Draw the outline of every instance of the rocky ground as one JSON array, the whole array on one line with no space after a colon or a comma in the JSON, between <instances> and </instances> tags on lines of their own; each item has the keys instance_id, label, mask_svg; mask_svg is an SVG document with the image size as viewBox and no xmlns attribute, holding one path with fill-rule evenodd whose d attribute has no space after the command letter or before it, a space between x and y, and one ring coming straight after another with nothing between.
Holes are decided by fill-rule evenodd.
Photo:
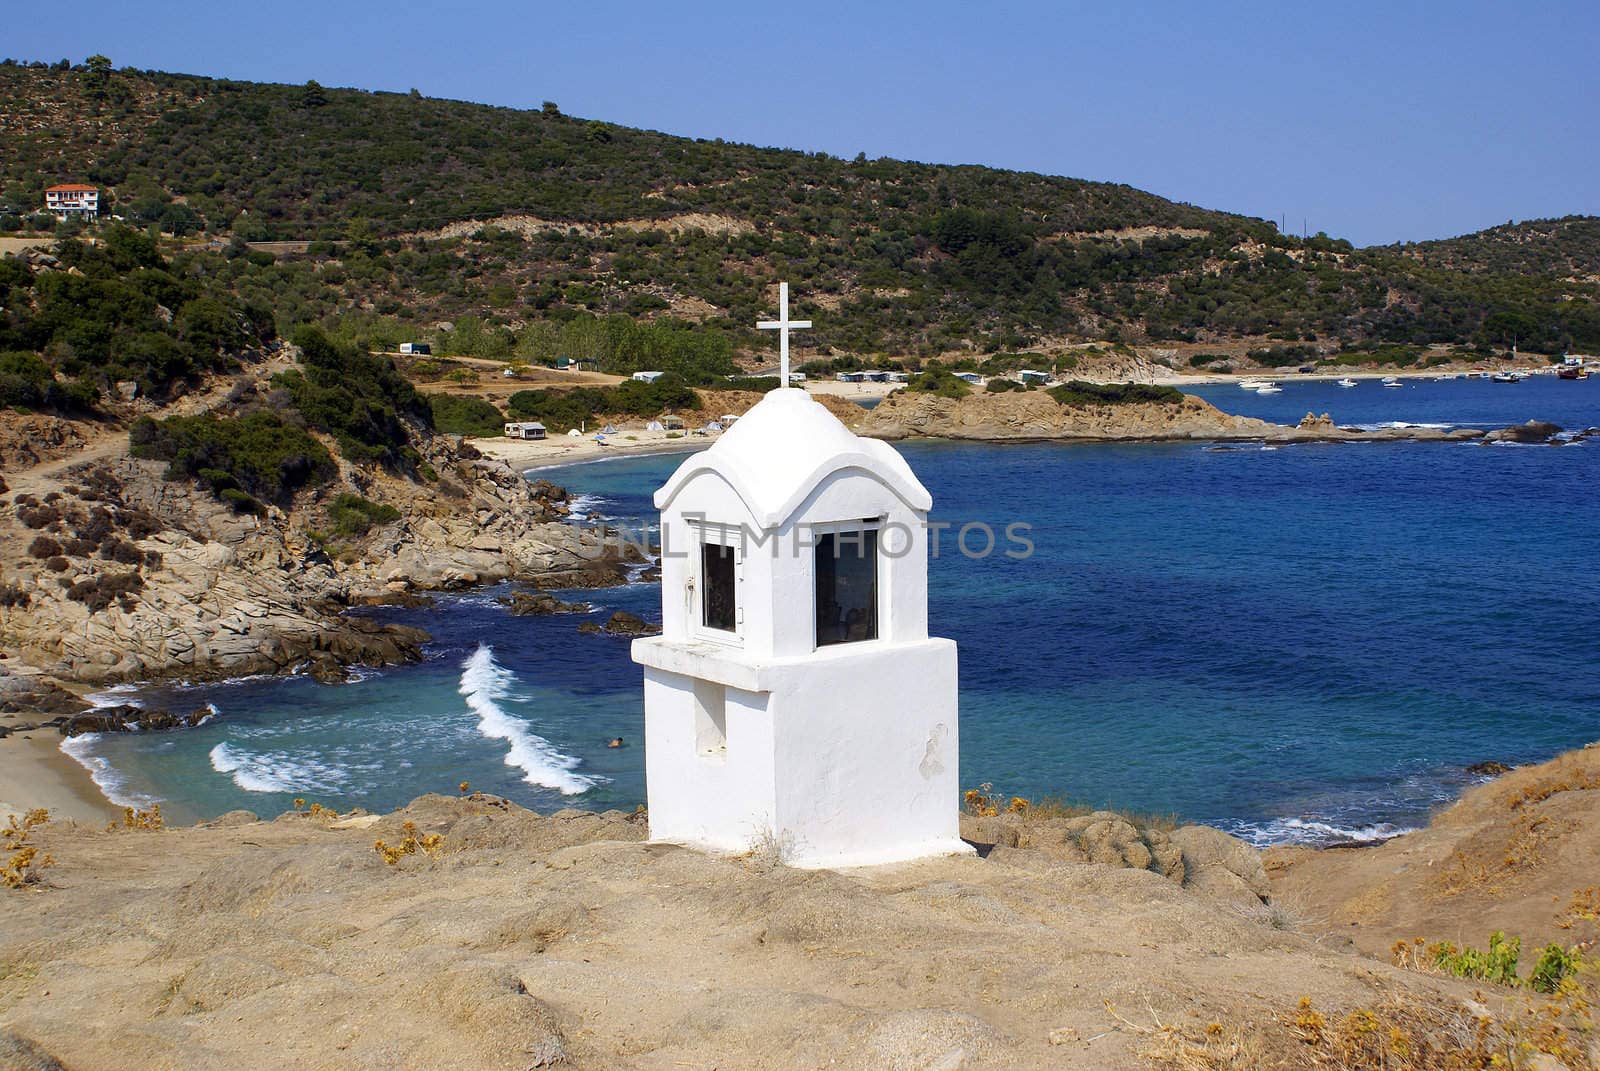
<instances>
[{"instance_id":1,"label":"rocky ground","mask_svg":"<svg viewBox=\"0 0 1600 1071\"><path fill-rule=\"evenodd\" d=\"M264 517L237 513L186 481L166 481L163 463L130 458L121 428L87 428L77 453L8 471L0 501L0 647L11 675L37 673L84 684L175 676L194 679L299 669L337 679L346 665L390 663L418 658L425 633L344 613L352 607L417 598L421 594L515 577L543 587L601 586L619 582L640 553L565 523L565 493L549 484L532 486L508 466L437 435L422 442L424 456L439 478L424 482L342 464L340 481ZM398 509L400 516L359 536L331 536L326 508L338 494L352 491Z\"/></svg>"},{"instance_id":2,"label":"rocky ground","mask_svg":"<svg viewBox=\"0 0 1600 1071\"><path fill-rule=\"evenodd\" d=\"M1527 950L1553 942L1563 946L1600 937L1600 743L1537 766L1516 769L1469 791L1423 830L1369 848L1275 849L1266 857L1278 897L1331 932L1347 935L1357 948L1374 955L1387 955L1396 941L1449 941L1481 946L1495 929L1521 938Z\"/></svg>"},{"instance_id":3,"label":"rocky ground","mask_svg":"<svg viewBox=\"0 0 1600 1071\"><path fill-rule=\"evenodd\" d=\"M1479 1017L1498 1015L1503 1000L1466 983L1364 957L1280 912L1254 850L1213 830L1144 828L1117 815L1040 812L967 820L964 831L986 855L850 872L794 871L761 847L732 859L647 842L644 816L566 811L542 817L490 796L424 797L390 816L296 812L267 822L239 812L197 828L100 830L53 822L27 831L28 843L54 860L18 889L0 890L0 1067L247 1069L775 1068L1479 1067L1488 1063L1444 1063L1440 1052L1471 1049ZM1369 1045L1441 1061L1355 1058ZM34 1051L33 1064L4 1054Z\"/></svg>"}]
</instances>

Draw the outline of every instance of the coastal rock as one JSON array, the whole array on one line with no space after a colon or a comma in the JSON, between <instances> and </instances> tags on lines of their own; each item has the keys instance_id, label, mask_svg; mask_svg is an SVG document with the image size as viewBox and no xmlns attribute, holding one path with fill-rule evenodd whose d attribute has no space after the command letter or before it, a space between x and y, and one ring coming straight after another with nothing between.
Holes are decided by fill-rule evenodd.
<instances>
[{"instance_id":1,"label":"coastal rock","mask_svg":"<svg viewBox=\"0 0 1600 1071\"><path fill-rule=\"evenodd\" d=\"M1174 830L1168 837L1169 843L1180 851L1183 859L1185 887L1219 901L1237 901L1249 906L1257 906L1270 900L1271 886L1259 851L1245 842L1212 827L1189 825Z\"/></svg>"},{"instance_id":2,"label":"coastal rock","mask_svg":"<svg viewBox=\"0 0 1600 1071\"><path fill-rule=\"evenodd\" d=\"M487 963L452 969L424 984L416 998L418 1014L440 1017L478 1035L481 1048L478 1066L511 1069L546 1068L568 1061L567 1043L550 1008L530 994L525 984L508 968Z\"/></svg>"},{"instance_id":3,"label":"coastal rock","mask_svg":"<svg viewBox=\"0 0 1600 1071\"><path fill-rule=\"evenodd\" d=\"M194 727L216 713L209 708L198 708L185 715L179 715L163 709L149 709L126 704L93 708L62 720L58 727L60 734L68 738L90 733L141 731L165 731Z\"/></svg>"},{"instance_id":4,"label":"coastal rock","mask_svg":"<svg viewBox=\"0 0 1600 1071\"><path fill-rule=\"evenodd\" d=\"M565 602L546 592L528 592L518 591L496 601L509 607L511 614L518 616L580 612L585 614L593 609L588 603L571 603Z\"/></svg>"},{"instance_id":5,"label":"coastal rock","mask_svg":"<svg viewBox=\"0 0 1600 1071\"><path fill-rule=\"evenodd\" d=\"M1523 424L1490 431L1483 436L1483 442L1509 442L1527 444L1547 443L1564 429L1558 425L1538 420L1530 420Z\"/></svg>"},{"instance_id":6,"label":"coastal rock","mask_svg":"<svg viewBox=\"0 0 1600 1071\"><path fill-rule=\"evenodd\" d=\"M1472 764L1466 767L1466 773L1476 776L1497 777L1510 772L1513 767L1500 762L1491 760Z\"/></svg>"},{"instance_id":7,"label":"coastal rock","mask_svg":"<svg viewBox=\"0 0 1600 1071\"><path fill-rule=\"evenodd\" d=\"M57 716L69 716L83 710L88 704L78 695L64 688L54 680L34 674L22 675L6 673L0 676L0 713L39 713Z\"/></svg>"},{"instance_id":8,"label":"coastal rock","mask_svg":"<svg viewBox=\"0 0 1600 1071\"><path fill-rule=\"evenodd\" d=\"M610 636L633 637L653 636L661 633L661 625L648 622L636 615L623 611L615 611L603 626L593 622L584 622L578 626L578 631L585 634L596 634L603 633Z\"/></svg>"},{"instance_id":9,"label":"coastal rock","mask_svg":"<svg viewBox=\"0 0 1600 1071\"><path fill-rule=\"evenodd\" d=\"M1337 430L1337 425L1328 413L1317 416L1309 412L1297 424L1298 429L1311 430L1332 431Z\"/></svg>"}]
</instances>

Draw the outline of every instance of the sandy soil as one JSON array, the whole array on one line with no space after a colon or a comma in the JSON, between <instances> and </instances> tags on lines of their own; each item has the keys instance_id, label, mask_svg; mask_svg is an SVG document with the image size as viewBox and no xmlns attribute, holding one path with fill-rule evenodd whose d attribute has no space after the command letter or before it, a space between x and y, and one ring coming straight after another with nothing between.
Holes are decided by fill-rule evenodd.
<instances>
[{"instance_id":1,"label":"sandy soil","mask_svg":"<svg viewBox=\"0 0 1600 1071\"><path fill-rule=\"evenodd\" d=\"M1419 937L1482 947L1495 929L1522 938L1525 950L1553 941L1564 946L1600 937L1600 744L1594 744L1545 764L1520 768L1470 791L1436 817L1427 828L1374 847L1329 849L1274 849L1266 856L1276 895L1327 931L1346 935L1365 953L1386 956L1394 942ZM1587 920L1571 909L1587 891L1594 893Z\"/></svg>"},{"instance_id":2,"label":"sandy soil","mask_svg":"<svg viewBox=\"0 0 1600 1071\"><path fill-rule=\"evenodd\" d=\"M47 249L55 244L55 237L0 237L0 255L19 253L31 248Z\"/></svg>"},{"instance_id":3,"label":"sandy soil","mask_svg":"<svg viewBox=\"0 0 1600 1071\"><path fill-rule=\"evenodd\" d=\"M796 872L762 851L734 859L640 841L647 830L635 817L563 811L543 818L491 797L432 797L389 816L288 816L262 823L236 813L206 828L109 832L53 822L31 836L56 861L37 885L7 892L0 941L0 1023L74 1068L523 1070L531 1067L796 1069L1137 1068L1184 1037L1201 1046L1250 1034L1250 1051L1287 1059L1165 1066L1311 1067L1315 1053L1287 1025L1302 995L1329 1012L1401 1002L1464 1024L1470 987L1350 955L1143 870L1058 861L1024 848L857 872ZM373 843L401 844L406 820L442 841L386 864Z\"/></svg>"},{"instance_id":4,"label":"sandy soil","mask_svg":"<svg viewBox=\"0 0 1600 1071\"><path fill-rule=\"evenodd\" d=\"M91 823L103 823L121 811L105 798L84 767L60 750L61 738L54 729L39 729L0 738L0 825L12 814L40 807L46 808L55 816Z\"/></svg>"}]
</instances>

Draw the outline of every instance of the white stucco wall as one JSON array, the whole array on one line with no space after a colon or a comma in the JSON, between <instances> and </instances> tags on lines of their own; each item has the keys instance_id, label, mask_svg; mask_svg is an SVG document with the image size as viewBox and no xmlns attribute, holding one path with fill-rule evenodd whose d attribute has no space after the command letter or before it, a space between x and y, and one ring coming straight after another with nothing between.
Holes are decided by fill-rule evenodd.
<instances>
[{"instance_id":1,"label":"white stucco wall","mask_svg":"<svg viewBox=\"0 0 1600 1071\"><path fill-rule=\"evenodd\" d=\"M970 850L958 838L959 779L957 658L954 642L928 638L926 513L932 501L901 457L885 444L859 439L801 391L779 391L770 394L711 449L686 461L655 497L662 512L663 635L634 642L634 659L645 668L646 765L652 838L738 852L771 835L800 867L866 865ZM815 542L818 532L860 527L864 522L879 528L878 639L815 648ZM737 547L740 621L735 636L700 627L700 525L731 529L732 537L707 537ZM725 697L726 751L707 753L707 696Z\"/></svg>"}]
</instances>

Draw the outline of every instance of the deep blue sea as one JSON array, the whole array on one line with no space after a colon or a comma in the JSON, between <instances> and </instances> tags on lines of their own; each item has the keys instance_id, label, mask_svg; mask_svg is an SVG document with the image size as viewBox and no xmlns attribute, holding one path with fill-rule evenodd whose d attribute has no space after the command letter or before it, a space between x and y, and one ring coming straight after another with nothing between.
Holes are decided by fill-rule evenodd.
<instances>
[{"instance_id":1,"label":"deep blue sea","mask_svg":"<svg viewBox=\"0 0 1600 1071\"><path fill-rule=\"evenodd\" d=\"M961 556L949 535L931 569L932 630L960 642L962 783L1030 797L1052 795L1219 824L1260 842L1369 840L1418 824L1472 781L1464 767L1477 761L1531 762L1600 738L1600 554L1600 440L1561 446L1427 444L1253 445L986 445L922 442L899 446L934 496L936 520L1030 525L1035 552L1025 559ZM192 731L80 738L68 746L120 801L160 800L174 818L197 818L240 807L273 814L297 797L340 807L390 808L424 791L453 792L460 780L533 807L631 808L644 800L641 680L624 640L576 633L583 616L511 617L489 591L441 597L433 610L379 610L378 616L426 627L435 638L426 661L332 687L302 677L116 690L116 697L182 709L213 703L221 716ZM1600 378L1572 384L1541 376L1515 386L1463 380L1413 382L1399 389L1286 380L1283 394L1261 397L1230 385L1194 391L1232 411L1292 422L1312 410L1347 424L1503 425L1536 417L1577 429L1600 424ZM681 459L657 455L575 466L558 473L591 515L635 523L650 516L649 495ZM659 617L658 585L561 594L595 602L597 620L619 608Z\"/></svg>"}]
</instances>

